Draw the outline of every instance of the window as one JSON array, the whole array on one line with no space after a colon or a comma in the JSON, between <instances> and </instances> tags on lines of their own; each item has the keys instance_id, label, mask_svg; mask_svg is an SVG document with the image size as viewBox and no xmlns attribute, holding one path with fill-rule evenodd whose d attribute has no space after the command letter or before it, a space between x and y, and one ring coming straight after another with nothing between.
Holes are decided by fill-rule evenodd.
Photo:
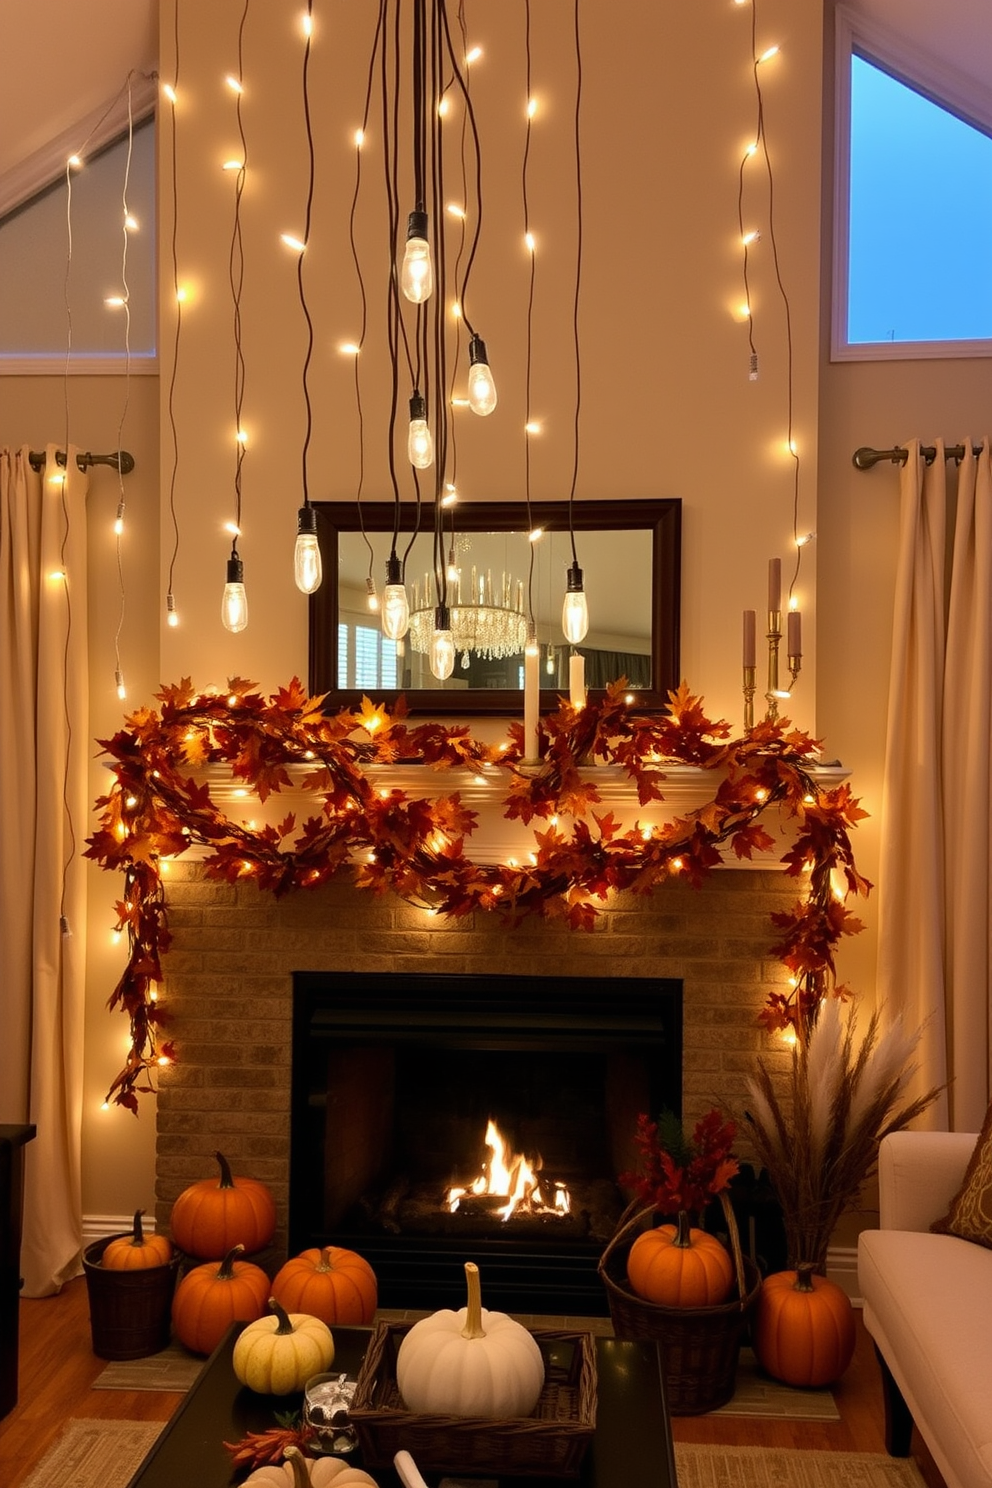
<instances>
[{"instance_id":1,"label":"window","mask_svg":"<svg viewBox=\"0 0 992 1488\"><path fill-rule=\"evenodd\" d=\"M83 169L73 174L71 204L72 251L70 264L67 216L67 188L63 177L0 221L0 371L61 373L65 365L68 333L66 294L71 314L72 371L120 373L126 357L123 312L106 304L107 296L121 293L123 261L121 214L123 181L127 170L129 210L139 227L128 236L126 269L130 318L128 337L132 372L154 372L156 347L155 222L155 129L151 119L134 128L129 169L127 138L115 142L86 160Z\"/></svg>"},{"instance_id":2,"label":"window","mask_svg":"<svg viewBox=\"0 0 992 1488\"><path fill-rule=\"evenodd\" d=\"M992 129L974 121L977 110L972 99L967 118L959 99L946 100L921 67L913 68L903 48L888 48L875 36L866 44L850 21L838 24L838 187L835 246L833 353L835 360L992 355L992 263L987 246L992 239Z\"/></svg>"},{"instance_id":3,"label":"window","mask_svg":"<svg viewBox=\"0 0 992 1488\"><path fill-rule=\"evenodd\" d=\"M338 625L338 687L342 689L358 688L374 690L399 687L397 650L396 642L385 638L379 628L342 622Z\"/></svg>"}]
</instances>

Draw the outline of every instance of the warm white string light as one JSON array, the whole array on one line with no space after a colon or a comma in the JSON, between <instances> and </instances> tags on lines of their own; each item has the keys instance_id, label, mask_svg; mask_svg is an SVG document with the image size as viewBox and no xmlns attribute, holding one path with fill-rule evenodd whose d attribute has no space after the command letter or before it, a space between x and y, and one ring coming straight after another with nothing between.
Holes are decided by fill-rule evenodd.
<instances>
[{"instance_id":1,"label":"warm white string light","mask_svg":"<svg viewBox=\"0 0 992 1488\"><path fill-rule=\"evenodd\" d=\"M304 252L299 252L297 260L297 280L299 299L307 330L307 342L302 373L302 386L305 409L305 431L302 450L302 504L297 511L297 529L294 550L294 579L297 589L304 594L313 594L322 582L322 563L317 530L317 514L309 499L308 457L312 431L312 408L309 387L309 370L314 346L314 330L305 291L304 276ZM310 237L315 171L314 137L311 119L309 84L309 72L313 31L312 0L307 0L307 10L302 20L302 31L305 39L302 78L302 95L308 147L308 175L303 242L307 243Z\"/></svg>"},{"instance_id":2,"label":"warm white string light","mask_svg":"<svg viewBox=\"0 0 992 1488\"><path fill-rule=\"evenodd\" d=\"M243 41L250 0L245 0L238 32L238 75L227 75L226 82L236 99L236 119L241 148L240 164L235 173L235 201L229 264L232 299L235 360L234 410L235 414L235 521L229 528L232 535L231 552L226 564L226 579L221 600L221 618L226 630L239 634L248 625L248 604L244 578L244 565L238 547L242 523L242 471L247 445L242 416L245 382L245 364L241 339L241 300L244 277L244 258L241 225L241 204L247 169L247 147L242 116L243 78Z\"/></svg>"},{"instance_id":3,"label":"warm white string light","mask_svg":"<svg viewBox=\"0 0 992 1488\"><path fill-rule=\"evenodd\" d=\"M126 689L121 661L120 644L125 622L127 597L123 558L123 548L126 507L122 466L123 431L129 405L131 365L130 330L131 320L128 275L128 249L130 233L138 228L129 209L128 195L133 147L133 119L131 75L127 80L127 107L128 129L121 202L122 218L121 293L107 302L122 311L124 320L123 342L124 354L124 398L118 427L117 454L119 494L114 526L116 563L120 598L118 622L114 639L116 692L120 702L126 700Z\"/></svg>"},{"instance_id":4,"label":"warm white string light","mask_svg":"<svg viewBox=\"0 0 992 1488\"><path fill-rule=\"evenodd\" d=\"M179 5L174 7L174 67L173 82L164 84L162 90L169 107L170 140L171 230L171 264L174 310L174 335L167 404L172 450L168 503L173 532L173 542L169 564L166 597L166 623L171 628L178 627L179 619L174 590L175 571L180 547L180 531L177 514L176 495L179 467L178 432L175 413L175 393L179 367L183 311L186 293L179 280L177 244L178 236L177 120L176 115L180 67Z\"/></svg>"},{"instance_id":5,"label":"warm white string light","mask_svg":"<svg viewBox=\"0 0 992 1488\"><path fill-rule=\"evenodd\" d=\"M562 609L562 631L567 641L574 647L583 640L588 631L589 617L582 570L578 562L572 513L578 476L581 403L581 367L578 317L581 281L583 237L581 131L581 115L583 72L578 0L574 2L573 13L574 47L576 67L576 85L574 115L574 152L576 195L576 249L573 309L573 338L575 377L575 395L572 476L569 491L569 531L572 561L567 570L566 587ZM575 689L584 697L584 683L582 689ZM585 659L572 656L572 661L581 660Z\"/></svg>"},{"instance_id":6,"label":"warm white string light","mask_svg":"<svg viewBox=\"0 0 992 1488\"><path fill-rule=\"evenodd\" d=\"M793 428L794 382L791 306L781 271L776 238L774 214L774 180L765 124L761 71L781 50L777 43L757 51L757 0L747 0L751 7L750 26L750 46L757 115L754 137L745 149L740 163L738 193L738 226L742 251L742 267L749 348L749 380L756 380L760 369L755 338L754 304L750 284L749 252L761 241L761 231L745 225L744 202L746 176L750 161L761 158L767 179L767 235L775 283L784 308L786 336L787 429L784 449L793 466L792 501L792 532L796 558L786 606L786 641L789 672L794 682L801 667L801 620L795 588L800 574L803 552L812 535L799 535L800 455ZM769 562L768 640L769 650L769 716L775 716L775 699L790 696L777 685L779 636L781 628L780 559ZM751 727L755 672L755 611L745 611L744 628L745 725Z\"/></svg>"}]
</instances>

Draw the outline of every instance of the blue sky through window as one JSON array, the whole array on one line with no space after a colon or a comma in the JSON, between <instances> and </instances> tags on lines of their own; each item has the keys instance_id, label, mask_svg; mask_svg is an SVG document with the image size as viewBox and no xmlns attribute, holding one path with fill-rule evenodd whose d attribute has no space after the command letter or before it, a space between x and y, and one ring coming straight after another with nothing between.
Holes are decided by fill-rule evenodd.
<instances>
[{"instance_id":1,"label":"blue sky through window","mask_svg":"<svg viewBox=\"0 0 992 1488\"><path fill-rule=\"evenodd\" d=\"M850 344L992 338L992 139L858 56L852 56L848 305L848 340Z\"/></svg>"}]
</instances>

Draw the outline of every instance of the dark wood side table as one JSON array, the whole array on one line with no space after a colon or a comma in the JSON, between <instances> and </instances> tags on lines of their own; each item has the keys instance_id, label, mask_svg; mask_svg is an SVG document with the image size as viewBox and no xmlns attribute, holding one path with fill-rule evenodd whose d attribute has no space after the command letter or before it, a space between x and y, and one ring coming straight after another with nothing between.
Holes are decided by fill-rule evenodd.
<instances>
[{"instance_id":1,"label":"dark wood side table","mask_svg":"<svg viewBox=\"0 0 992 1488\"><path fill-rule=\"evenodd\" d=\"M24 1172L24 1147L37 1133L34 1125L0 1125L0 1419L16 1405L18 1392L18 1341L20 1276L20 1254L22 1227Z\"/></svg>"},{"instance_id":2,"label":"dark wood side table","mask_svg":"<svg viewBox=\"0 0 992 1488\"><path fill-rule=\"evenodd\" d=\"M656 1345L601 1338L597 1340L598 1397L596 1430L578 1479L503 1477L501 1488L569 1487L594 1488L677 1488L671 1433ZM298 1408L302 1397L293 1395L280 1402L254 1394L239 1385L232 1368L233 1345L242 1325L234 1324L131 1480L127 1488L176 1488L177 1484L195 1483L197 1488L228 1488L232 1480L231 1460L222 1443L237 1440L247 1432L269 1429L275 1425L274 1411ZM333 1328L337 1352L333 1366L355 1378L371 1334L368 1328ZM373 1474L383 1488L398 1488L398 1476L376 1469ZM428 1483L435 1488L439 1475L428 1474ZM499 1478L498 1463L489 1476ZM360 1454L351 1459L360 1466Z\"/></svg>"}]
</instances>

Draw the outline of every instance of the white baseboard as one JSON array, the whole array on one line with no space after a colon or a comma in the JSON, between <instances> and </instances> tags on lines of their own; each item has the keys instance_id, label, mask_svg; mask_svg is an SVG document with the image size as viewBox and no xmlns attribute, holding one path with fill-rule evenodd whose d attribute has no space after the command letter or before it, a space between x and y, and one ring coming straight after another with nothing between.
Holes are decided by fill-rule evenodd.
<instances>
[{"instance_id":1,"label":"white baseboard","mask_svg":"<svg viewBox=\"0 0 992 1488\"><path fill-rule=\"evenodd\" d=\"M827 1263L827 1277L842 1288L855 1306L862 1306L862 1301L858 1289L857 1260L857 1247L832 1247L828 1250Z\"/></svg>"},{"instance_id":2,"label":"white baseboard","mask_svg":"<svg viewBox=\"0 0 992 1488\"><path fill-rule=\"evenodd\" d=\"M122 1215L84 1215L82 1221L83 1243L84 1247L98 1240L114 1235L129 1233L133 1230L134 1214ZM149 1234L154 1233L156 1228L154 1216L142 1214L142 1229Z\"/></svg>"}]
</instances>

